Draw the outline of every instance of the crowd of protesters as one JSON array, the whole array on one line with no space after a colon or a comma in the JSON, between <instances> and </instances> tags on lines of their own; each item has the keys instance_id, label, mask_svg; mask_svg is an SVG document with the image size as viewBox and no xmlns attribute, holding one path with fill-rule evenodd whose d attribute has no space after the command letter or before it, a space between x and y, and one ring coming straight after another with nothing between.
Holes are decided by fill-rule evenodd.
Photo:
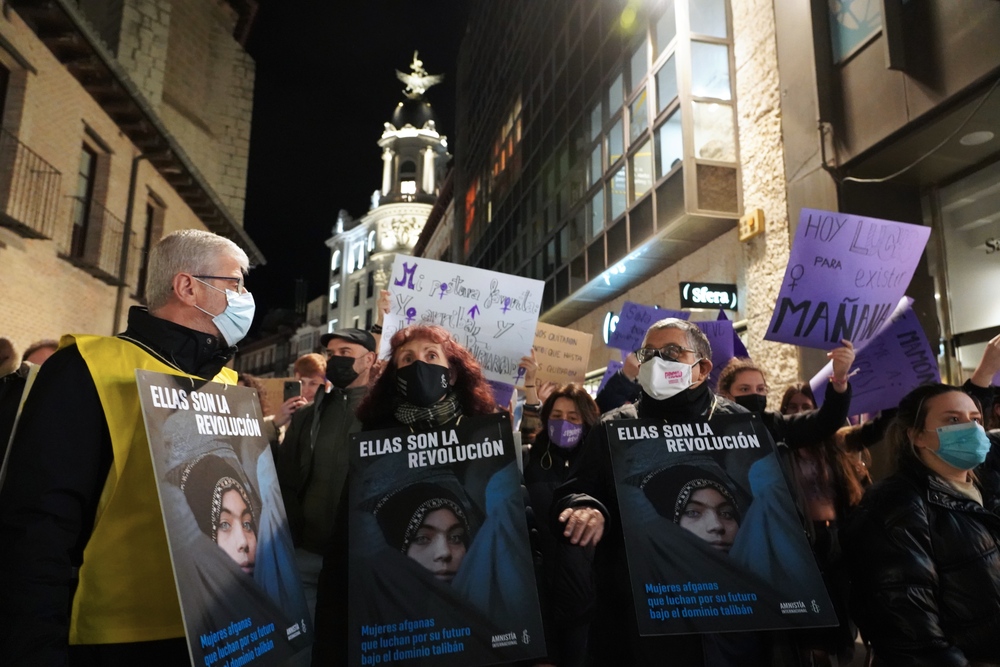
<instances>
[{"instance_id":1,"label":"crowd of protesters","mask_svg":"<svg viewBox=\"0 0 1000 667\"><path fill-rule=\"evenodd\" d=\"M522 470L548 654L534 665L849 665L859 633L878 665L1000 665L1000 402L991 381L1000 370L1000 335L988 343L977 370L961 388L938 383L914 386L897 407L862 423L850 423L854 347L848 339L829 353L833 370L820 408L807 383L782 387L779 410L768 410L772 387L762 366L747 358L732 358L711 386L712 348L696 322L668 318L651 324L642 342L594 398L580 384L542 384L534 352L521 360L524 382L511 405L499 406L474 356L441 327L414 325L393 334L385 362L376 355L388 294L383 292L379 320L370 330L341 329L322 336L321 351L296 360L293 371L302 391L278 402L253 376L238 376L228 367L253 318L253 300L243 283L249 262L237 245L212 233L188 231L167 235L150 254L147 308L132 307L125 332L115 337L72 335L33 344L19 357L10 341L0 338L0 443L9 448L0 489L0 665L182 665L189 661L135 383L135 368L257 388L300 573L315 630L312 665L347 665L349 563L347 518L349 439L353 433L403 426L415 433L509 410L523 443ZM607 429L600 423L645 418L680 425L753 412L777 445L778 461L839 622L835 628L644 637L637 626ZM396 507L408 521L387 512L375 516L387 543L449 585L469 551L471 521L453 485L421 483L385 495L378 507ZM739 499L722 470L703 470L695 481L679 467L650 475L637 484L658 514L728 554L741 527ZM236 473L227 473L228 485L192 475L207 496L221 489L245 516L241 544L231 549L247 572L247 543L255 542L254 493ZM896 469L874 480L865 462L871 447L893 449ZM218 520L200 527L224 549ZM22 401L30 370L42 364Z\"/></svg>"}]
</instances>

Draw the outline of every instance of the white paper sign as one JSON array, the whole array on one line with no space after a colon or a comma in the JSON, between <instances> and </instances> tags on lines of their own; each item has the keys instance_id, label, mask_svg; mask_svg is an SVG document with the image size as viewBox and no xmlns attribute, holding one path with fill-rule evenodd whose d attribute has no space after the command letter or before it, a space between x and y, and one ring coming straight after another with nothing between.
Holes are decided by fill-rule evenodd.
<instances>
[{"instance_id":1,"label":"white paper sign","mask_svg":"<svg viewBox=\"0 0 1000 667\"><path fill-rule=\"evenodd\" d=\"M487 379L515 385L523 375L523 369L518 368L521 357L529 354L534 341L544 285L541 281L445 262L396 254L388 287L391 297L390 313L384 317L380 356L385 359L389 353L389 341L397 330L413 324L437 324L450 331L478 360Z\"/></svg>"}]
</instances>

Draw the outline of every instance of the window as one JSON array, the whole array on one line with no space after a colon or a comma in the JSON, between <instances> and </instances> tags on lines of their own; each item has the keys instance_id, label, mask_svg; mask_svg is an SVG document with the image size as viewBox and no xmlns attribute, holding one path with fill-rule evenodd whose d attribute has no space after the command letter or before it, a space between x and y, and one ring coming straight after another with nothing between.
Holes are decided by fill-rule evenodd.
<instances>
[{"instance_id":1,"label":"window","mask_svg":"<svg viewBox=\"0 0 1000 667\"><path fill-rule=\"evenodd\" d=\"M690 24L692 33L721 38L727 37L726 16L726 0L700 0L688 3L690 16Z\"/></svg>"},{"instance_id":2,"label":"window","mask_svg":"<svg viewBox=\"0 0 1000 667\"><path fill-rule=\"evenodd\" d=\"M655 27L655 40L656 51L657 55L663 52L671 43L676 35L676 18L673 0L669 0L665 3L665 8L664 12L657 21Z\"/></svg>"},{"instance_id":3,"label":"window","mask_svg":"<svg viewBox=\"0 0 1000 667\"><path fill-rule=\"evenodd\" d=\"M338 307L339 301L339 293L340 285L341 284L337 283L330 286L329 295L329 301L331 309Z\"/></svg>"},{"instance_id":4,"label":"window","mask_svg":"<svg viewBox=\"0 0 1000 667\"><path fill-rule=\"evenodd\" d=\"M369 298L373 297L375 287L374 272L370 270L367 275L366 297Z\"/></svg>"},{"instance_id":5,"label":"window","mask_svg":"<svg viewBox=\"0 0 1000 667\"><path fill-rule=\"evenodd\" d=\"M365 329L366 331L370 329L372 325L373 320L372 318L373 312L371 308L366 310Z\"/></svg>"},{"instance_id":6,"label":"window","mask_svg":"<svg viewBox=\"0 0 1000 667\"><path fill-rule=\"evenodd\" d=\"M657 130L658 166L657 176L661 178L666 175L678 164L683 161L683 140L681 120L681 111L679 107Z\"/></svg>"},{"instance_id":7,"label":"window","mask_svg":"<svg viewBox=\"0 0 1000 667\"><path fill-rule=\"evenodd\" d=\"M611 212L610 219L613 220L624 213L627 205L626 169L624 164L612 176L610 187L611 195Z\"/></svg>"},{"instance_id":8,"label":"window","mask_svg":"<svg viewBox=\"0 0 1000 667\"><path fill-rule=\"evenodd\" d=\"M630 62L631 78L631 90L635 91L648 71L648 51L646 42L644 40L633 54Z\"/></svg>"},{"instance_id":9,"label":"window","mask_svg":"<svg viewBox=\"0 0 1000 667\"><path fill-rule=\"evenodd\" d=\"M602 190L598 190L590 202L590 214L589 237L594 238L600 234L604 226L604 199Z\"/></svg>"},{"instance_id":10,"label":"window","mask_svg":"<svg viewBox=\"0 0 1000 667\"><path fill-rule=\"evenodd\" d=\"M729 69L729 54L727 45L692 41L691 46L692 69L691 74L691 94L695 97L705 97L726 100L731 100Z\"/></svg>"},{"instance_id":11,"label":"window","mask_svg":"<svg viewBox=\"0 0 1000 667\"><path fill-rule=\"evenodd\" d=\"M610 129L608 136L608 162L609 166L613 164L620 159L624 152L624 135L623 120L620 116L619 118Z\"/></svg>"},{"instance_id":12,"label":"window","mask_svg":"<svg viewBox=\"0 0 1000 667\"><path fill-rule=\"evenodd\" d=\"M335 249L332 255L331 264L331 275L334 276L339 275L341 268L341 253L340 249Z\"/></svg>"},{"instance_id":13,"label":"window","mask_svg":"<svg viewBox=\"0 0 1000 667\"><path fill-rule=\"evenodd\" d=\"M367 250L370 254L375 251L376 237L376 232L377 231L373 230L369 232L367 243Z\"/></svg>"},{"instance_id":14,"label":"window","mask_svg":"<svg viewBox=\"0 0 1000 667\"><path fill-rule=\"evenodd\" d=\"M355 286L353 302L353 306L359 306L360 302L360 295L361 289L360 281L355 282Z\"/></svg>"},{"instance_id":15,"label":"window","mask_svg":"<svg viewBox=\"0 0 1000 667\"><path fill-rule=\"evenodd\" d=\"M649 119L646 88L644 88L630 106L630 122L629 127L630 145L640 138L647 129L649 125Z\"/></svg>"},{"instance_id":16,"label":"window","mask_svg":"<svg viewBox=\"0 0 1000 667\"><path fill-rule=\"evenodd\" d=\"M84 143L82 148L78 165L77 182L74 198L71 236L69 251L69 256L75 258L82 258L84 254L93 201L94 185L96 176L97 158L96 152Z\"/></svg>"},{"instance_id":17,"label":"window","mask_svg":"<svg viewBox=\"0 0 1000 667\"><path fill-rule=\"evenodd\" d=\"M138 273L135 277L135 290L134 295L137 300L145 300L145 285L148 273L148 263L149 253L153 245L161 238L164 221L164 210L163 205L151 198L146 204L145 211L145 227L143 233L143 241L141 247L137 249L139 256L134 256L135 250L130 255L130 265L137 261L139 267ZM129 276L134 275L130 269Z\"/></svg>"},{"instance_id":18,"label":"window","mask_svg":"<svg viewBox=\"0 0 1000 667\"><path fill-rule=\"evenodd\" d=\"M735 162L736 157L735 131L732 106L724 104L695 102L692 104L694 121L694 152L696 157L711 160L730 162Z\"/></svg>"},{"instance_id":19,"label":"window","mask_svg":"<svg viewBox=\"0 0 1000 667\"><path fill-rule=\"evenodd\" d=\"M657 114L665 110L678 96L678 86L675 59L672 54L656 74L657 100L658 98Z\"/></svg>"},{"instance_id":20,"label":"window","mask_svg":"<svg viewBox=\"0 0 1000 667\"><path fill-rule=\"evenodd\" d=\"M643 195L651 188L653 180L653 158L652 154L651 143L648 141L637 150L631 159L631 169L630 173L632 180L633 201L639 198Z\"/></svg>"}]
</instances>

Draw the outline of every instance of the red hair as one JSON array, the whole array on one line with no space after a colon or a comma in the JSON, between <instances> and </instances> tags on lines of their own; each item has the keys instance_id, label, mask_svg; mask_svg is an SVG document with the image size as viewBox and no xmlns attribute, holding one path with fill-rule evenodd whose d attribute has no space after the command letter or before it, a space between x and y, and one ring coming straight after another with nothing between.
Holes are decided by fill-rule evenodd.
<instances>
[{"instance_id":1,"label":"red hair","mask_svg":"<svg viewBox=\"0 0 1000 667\"><path fill-rule=\"evenodd\" d=\"M413 340L426 340L441 345L449 366L456 379L453 388L457 395L464 415L477 416L491 414L497 411L496 400L489 384L484 377L480 366L470 352L456 341L450 332L438 325L413 325L395 332L390 341L390 358L383 363L380 373L372 376L368 393L357 409L356 415L366 428L386 428L394 419L395 399L397 395L396 380L396 354L400 347Z\"/></svg>"}]
</instances>

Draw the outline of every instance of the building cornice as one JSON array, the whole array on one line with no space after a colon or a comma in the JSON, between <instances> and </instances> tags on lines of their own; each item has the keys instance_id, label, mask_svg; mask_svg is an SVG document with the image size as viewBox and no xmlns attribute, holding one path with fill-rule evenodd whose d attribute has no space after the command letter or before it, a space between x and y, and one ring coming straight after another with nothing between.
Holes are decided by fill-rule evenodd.
<instances>
[{"instance_id":1,"label":"building cornice","mask_svg":"<svg viewBox=\"0 0 1000 667\"><path fill-rule=\"evenodd\" d=\"M152 106L93 30L77 8L67 0L8 0L7 5L16 11L57 59L102 108L149 162L171 186L209 230L231 239L246 251L253 265L263 265L266 261L262 253L163 123ZM236 3L249 6L254 3Z\"/></svg>"}]
</instances>

